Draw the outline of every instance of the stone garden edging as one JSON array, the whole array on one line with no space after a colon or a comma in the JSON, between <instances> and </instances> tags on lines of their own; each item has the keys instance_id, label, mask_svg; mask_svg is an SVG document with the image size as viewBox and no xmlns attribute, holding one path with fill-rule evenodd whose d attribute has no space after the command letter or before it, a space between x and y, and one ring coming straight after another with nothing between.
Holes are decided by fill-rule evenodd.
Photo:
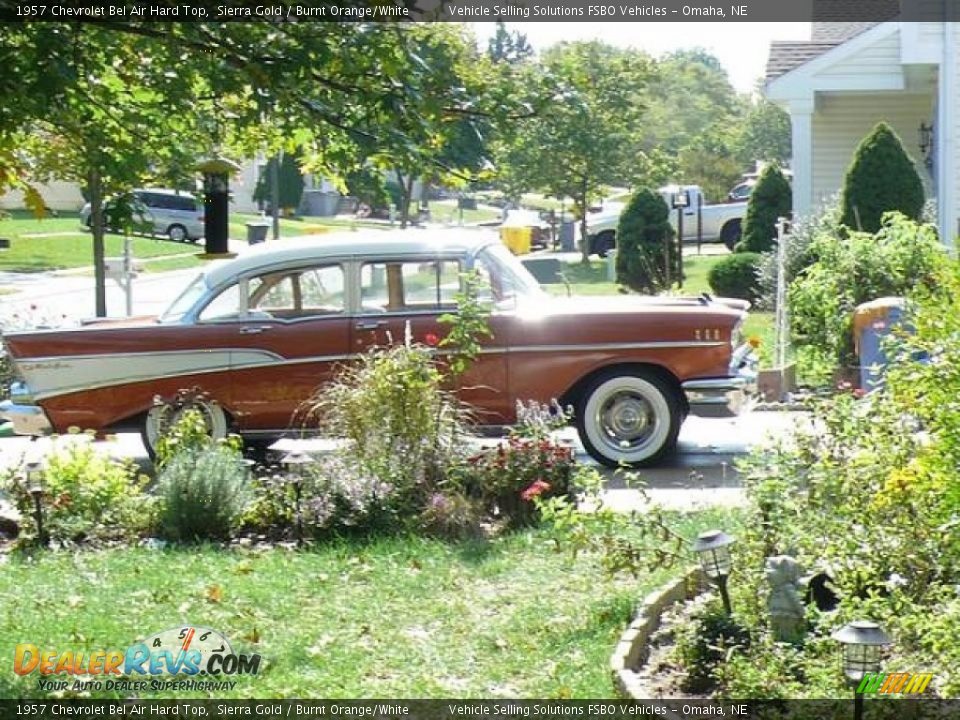
<instances>
[{"instance_id":1,"label":"stone garden edging","mask_svg":"<svg viewBox=\"0 0 960 720\"><path fill-rule=\"evenodd\" d=\"M632 699L651 699L652 694L638 670L648 658L650 636L660 627L662 614L669 606L693 598L706 587L706 580L701 567L691 567L679 577L647 595L641 604L634 619L622 635L610 659L610 668L615 689L621 696Z\"/></svg>"}]
</instances>

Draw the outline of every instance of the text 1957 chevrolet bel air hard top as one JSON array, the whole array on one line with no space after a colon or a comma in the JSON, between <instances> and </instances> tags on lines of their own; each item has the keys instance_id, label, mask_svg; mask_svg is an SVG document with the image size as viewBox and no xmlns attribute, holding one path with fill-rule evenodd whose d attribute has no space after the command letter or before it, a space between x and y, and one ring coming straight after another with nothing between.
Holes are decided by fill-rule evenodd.
<instances>
[{"instance_id":1,"label":"text 1957 chevrolet bel air hard top","mask_svg":"<svg viewBox=\"0 0 960 720\"><path fill-rule=\"evenodd\" d=\"M748 345L740 345L739 331L746 314L742 306L703 298L656 298L638 297L554 298L544 294L530 274L496 239L481 233L409 231L401 233L372 232L321 236L258 246L233 259L214 264L192 281L161 317L98 321L78 328L10 333L4 340L23 380L11 402L0 404L0 416L12 419L19 433L62 432L71 426L105 432L137 428L152 453L167 416L154 398L172 398L182 389L201 388L205 400L200 401L211 433L236 432L250 440L280 437L295 424L301 404L335 373L337 366L373 347L404 339L407 327L416 342L446 332L437 317L454 309L464 270L477 269L484 280L483 298L492 305L491 336L463 382L462 400L471 405L485 424L500 425L515 423L517 400L557 401L572 408L584 446L597 460L610 465L652 463L672 449L686 414L721 415L735 413L755 378Z\"/></svg>"}]
</instances>

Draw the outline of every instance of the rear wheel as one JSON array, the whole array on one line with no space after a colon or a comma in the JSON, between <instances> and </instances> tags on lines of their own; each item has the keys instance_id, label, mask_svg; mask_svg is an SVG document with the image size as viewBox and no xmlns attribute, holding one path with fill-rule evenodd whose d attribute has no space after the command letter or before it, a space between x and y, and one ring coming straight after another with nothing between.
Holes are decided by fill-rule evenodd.
<instances>
[{"instance_id":1,"label":"rear wheel","mask_svg":"<svg viewBox=\"0 0 960 720\"><path fill-rule=\"evenodd\" d=\"M155 459L157 446L163 435L168 432L180 419L187 410L194 409L201 413L208 433L213 439L221 439L227 436L228 424L226 415L218 403L204 399L194 399L186 403L176 405L165 403L153 406L146 414L141 431L142 441L151 460Z\"/></svg>"},{"instance_id":2,"label":"rear wheel","mask_svg":"<svg viewBox=\"0 0 960 720\"><path fill-rule=\"evenodd\" d=\"M634 466L652 465L674 449L683 417L682 405L675 390L662 378L655 373L641 370L632 372L615 372L601 375L588 386L577 408L576 421L581 440L591 456L602 464L613 467L623 464Z\"/></svg>"},{"instance_id":3,"label":"rear wheel","mask_svg":"<svg viewBox=\"0 0 960 720\"><path fill-rule=\"evenodd\" d=\"M616 245L615 238L615 233L612 231L604 231L597 236L594 242L594 250L600 258L606 258L609 252L614 249Z\"/></svg>"},{"instance_id":4,"label":"rear wheel","mask_svg":"<svg viewBox=\"0 0 960 720\"><path fill-rule=\"evenodd\" d=\"M742 233L741 224L741 220L732 220L722 227L720 238L723 243L731 252L734 251L736 244L740 241Z\"/></svg>"}]
</instances>

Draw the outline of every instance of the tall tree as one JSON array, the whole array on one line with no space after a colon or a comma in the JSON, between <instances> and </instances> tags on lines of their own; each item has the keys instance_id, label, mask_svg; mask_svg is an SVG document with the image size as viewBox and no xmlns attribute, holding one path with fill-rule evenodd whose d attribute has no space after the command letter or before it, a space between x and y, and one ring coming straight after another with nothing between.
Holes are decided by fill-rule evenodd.
<instances>
[{"instance_id":1,"label":"tall tree","mask_svg":"<svg viewBox=\"0 0 960 720\"><path fill-rule=\"evenodd\" d=\"M200 131L194 116L170 112L170 108L193 101L193 88L174 72L156 72L153 68L176 66L176 50L164 45L145 47L134 39L91 24L35 23L17 26L2 37L3 55L16 48L21 85L15 96L30 95L31 99L17 101L21 118L17 131L0 134L0 146L18 148L30 158L30 174L36 179L51 177L75 181L87 187L92 207L93 262L96 281L96 315L106 315L103 202L107 195L127 191L146 177L187 178L201 148L197 143Z\"/></svg>"},{"instance_id":2,"label":"tall tree","mask_svg":"<svg viewBox=\"0 0 960 720\"><path fill-rule=\"evenodd\" d=\"M496 63L518 63L530 59L533 55L533 49L527 39L526 35L518 31L509 31L503 21L497 20L494 35L489 39L487 53L489 58Z\"/></svg>"},{"instance_id":3,"label":"tall tree","mask_svg":"<svg viewBox=\"0 0 960 720\"><path fill-rule=\"evenodd\" d=\"M340 178L370 157L419 171L424 165L444 165L439 152L450 127L459 122L501 117L499 102L508 98L501 93L485 98L481 63L473 63L470 87L460 80L461 53L441 51L445 43L428 44L427 61L419 55L423 35L450 36L455 30L388 23L289 23L277 18L243 23L206 22L157 23L130 17L110 23L9 23L0 34L0 89L5 97L0 110L0 185L20 183L28 163L17 162L25 136L39 141L33 151L42 154L45 140L58 138L68 153L59 164L51 152L42 163L62 177L77 179L89 185L94 206L94 255L97 272L97 311L104 311L102 195L141 182L164 167L188 176L199 151L213 148L215 138L239 155L305 148L304 171ZM0 0L0 18L16 18L17 0Z\"/></svg>"},{"instance_id":4,"label":"tall tree","mask_svg":"<svg viewBox=\"0 0 960 720\"><path fill-rule=\"evenodd\" d=\"M543 53L541 73L553 83L556 90L550 106L535 117L519 125L516 134L500 146L497 167L519 184L523 181L556 197L572 197L580 216L581 248L584 262L588 260L589 249L586 237L586 212L592 200L599 198L605 185L627 182L648 169L650 160L641 148L635 130L640 126L645 108L646 91L654 70L648 57L636 51L619 49L598 41L559 44Z\"/></svg>"},{"instance_id":5,"label":"tall tree","mask_svg":"<svg viewBox=\"0 0 960 720\"><path fill-rule=\"evenodd\" d=\"M740 135L736 142L736 153L742 164L751 165L756 161L776 162L783 163L787 162L791 155L791 125L789 115L780 107L760 96L748 109L741 124Z\"/></svg>"}]
</instances>

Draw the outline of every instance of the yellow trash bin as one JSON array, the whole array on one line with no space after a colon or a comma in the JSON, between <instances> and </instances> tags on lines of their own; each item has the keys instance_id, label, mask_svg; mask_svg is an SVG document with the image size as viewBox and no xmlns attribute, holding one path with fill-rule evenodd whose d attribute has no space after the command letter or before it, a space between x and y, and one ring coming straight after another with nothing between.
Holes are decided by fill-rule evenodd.
<instances>
[{"instance_id":1,"label":"yellow trash bin","mask_svg":"<svg viewBox=\"0 0 960 720\"><path fill-rule=\"evenodd\" d=\"M503 226L500 230L501 239L505 246L515 255L520 255L529 253L531 249L532 243L533 228L529 227L513 227Z\"/></svg>"}]
</instances>

